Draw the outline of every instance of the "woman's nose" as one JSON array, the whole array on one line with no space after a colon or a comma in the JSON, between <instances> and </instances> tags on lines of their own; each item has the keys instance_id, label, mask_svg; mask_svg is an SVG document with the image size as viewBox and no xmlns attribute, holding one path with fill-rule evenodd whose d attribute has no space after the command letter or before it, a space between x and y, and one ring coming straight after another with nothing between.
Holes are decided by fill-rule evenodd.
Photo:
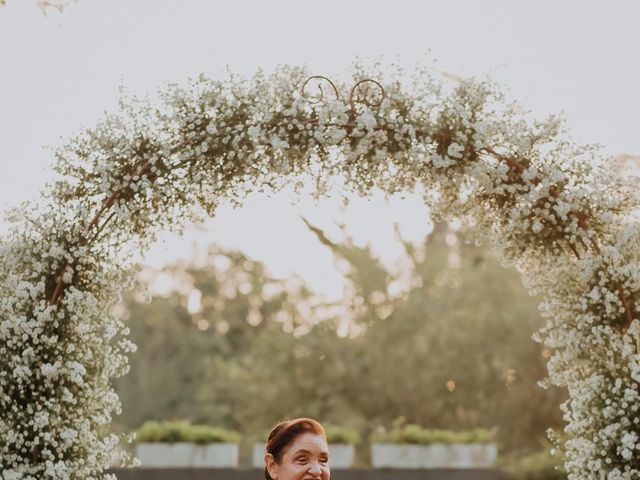
<instances>
[{"instance_id":1,"label":"woman's nose","mask_svg":"<svg viewBox=\"0 0 640 480\"><path fill-rule=\"evenodd\" d=\"M319 477L321 473L321 468L319 463L317 462L312 462L309 469L309 473L316 475Z\"/></svg>"}]
</instances>

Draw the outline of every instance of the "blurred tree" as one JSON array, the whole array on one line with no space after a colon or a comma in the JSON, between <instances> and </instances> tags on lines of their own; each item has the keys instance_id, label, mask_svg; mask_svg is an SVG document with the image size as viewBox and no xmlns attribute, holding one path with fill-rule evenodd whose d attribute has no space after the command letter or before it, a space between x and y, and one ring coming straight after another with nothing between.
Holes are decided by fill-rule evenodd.
<instances>
[{"instance_id":1,"label":"blurred tree","mask_svg":"<svg viewBox=\"0 0 640 480\"><path fill-rule=\"evenodd\" d=\"M333 251L337 264L349 282L342 301L332 304L310 291L300 279L271 279L263 265L239 253L212 249L203 264L192 266L176 265L168 272L181 286L164 297L156 295L149 305L129 299L126 304L133 340L140 346L132 361L132 373L120 381L119 389L124 405L123 426L134 427L146 419L183 418L213 423L251 433L262 432L284 417L313 416L326 422L357 427L365 436L378 425L389 426L398 417L431 427L467 429L479 426L495 428L502 450L535 448L544 442L546 428L560 425L561 418L558 406L565 393L556 389L542 390L536 383L545 376L545 352L530 336L540 325L536 298L529 297L515 271L502 269L486 251L466 241L464 235L439 224L423 244L416 245L399 238L406 250L406 265L384 266L368 247L357 246L347 234L339 241L330 240L323 231L307 223L321 242Z\"/></svg>"},{"instance_id":2,"label":"blurred tree","mask_svg":"<svg viewBox=\"0 0 640 480\"><path fill-rule=\"evenodd\" d=\"M150 419L189 418L199 421L205 420L235 428L242 428L233 404L238 392L238 379L257 362L263 361L252 354L259 339L272 337L283 342L294 331L304 330L313 319L304 317L300 311L312 294L299 279L275 280L268 277L262 264L255 262L238 252L221 252L214 247L201 265L174 265L162 273L173 279L175 286L167 295L154 295L150 303L141 303L133 296L126 299L121 314L130 324L132 340L140 346L131 359L131 372L117 383L124 411L118 423L130 428ZM208 375L215 384L215 399L197 395Z\"/></svg>"},{"instance_id":3,"label":"blurred tree","mask_svg":"<svg viewBox=\"0 0 640 480\"><path fill-rule=\"evenodd\" d=\"M407 421L440 428L469 429L478 426L495 427L503 448L532 447L545 441L545 428L561 424L561 414L558 406L566 394L558 389L543 390L536 385L545 375L546 351L531 340L531 334L542 325L536 308L539 300L528 295L515 271L502 268L486 251L466 241L464 236L438 224L424 245L413 245L401 239L412 264L408 287L400 296L392 295L388 286L400 280L388 272L384 294L380 296L380 284L373 290L370 283L355 283L354 290L360 293L365 302L365 320L355 318L356 323L368 325L365 331L351 342L353 360L348 371L348 383L358 387L347 390L348 403L370 421L371 428L380 423L389 426L396 417L406 417ZM362 258L353 263L354 255L369 250L352 246L349 255L344 255L345 246L326 243L337 255L349 261L347 279L360 278L348 272L361 269ZM523 408L527 404L537 405L535 409Z\"/></svg>"}]
</instances>

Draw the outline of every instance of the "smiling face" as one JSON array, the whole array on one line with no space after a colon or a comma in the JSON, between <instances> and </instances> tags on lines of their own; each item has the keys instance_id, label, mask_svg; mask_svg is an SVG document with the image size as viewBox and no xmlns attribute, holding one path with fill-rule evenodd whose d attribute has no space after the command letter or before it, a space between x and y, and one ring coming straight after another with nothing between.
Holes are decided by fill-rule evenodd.
<instances>
[{"instance_id":1,"label":"smiling face","mask_svg":"<svg viewBox=\"0 0 640 480\"><path fill-rule=\"evenodd\" d=\"M330 475L328 446L326 441L322 436L312 433L307 432L297 436L293 442L285 449L280 461L276 461L270 453L265 454L265 461L269 474L273 480L329 480Z\"/></svg>"}]
</instances>

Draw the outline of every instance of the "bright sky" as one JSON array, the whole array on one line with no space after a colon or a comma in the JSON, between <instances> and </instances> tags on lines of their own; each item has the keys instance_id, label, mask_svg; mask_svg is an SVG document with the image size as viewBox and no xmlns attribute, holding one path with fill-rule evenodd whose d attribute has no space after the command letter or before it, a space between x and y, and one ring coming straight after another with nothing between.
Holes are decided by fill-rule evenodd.
<instances>
[{"instance_id":1,"label":"bright sky","mask_svg":"<svg viewBox=\"0 0 640 480\"><path fill-rule=\"evenodd\" d=\"M489 76L509 89L511 96L521 101L538 117L563 110L578 141L604 144L606 153L640 154L639 114L640 110L640 27L640 1L474 1L334 1L312 2L303 0L218 2L199 0L80 0L61 15L51 10L46 17L36 8L36 0L9 0L0 11L0 139L0 209L34 197L50 178L52 154L41 147L59 144L81 126L92 126L105 110L113 109L120 82L136 93L153 92L166 81L181 83L200 72L216 77L224 77L227 64L233 72L249 76L259 67L269 70L278 64L306 64L313 73L335 76L346 72L355 56L397 58L410 69L428 50L442 72L460 76ZM426 210L418 199L358 201L342 215L335 200L316 205L308 199L293 207L287 194L276 198L254 197L243 210L223 209L201 232L190 232L183 241L169 236L149 253L146 260L157 265L177 256L188 256L192 240L240 248L256 259L264 260L277 276L296 271L321 291L335 297L343 286L330 254L318 244L299 218L301 214L322 228L337 232L333 219L345 222L358 242L368 242L390 262L400 253L393 236L393 222L399 222L404 236L417 240L428 231Z\"/></svg>"}]
</instances>

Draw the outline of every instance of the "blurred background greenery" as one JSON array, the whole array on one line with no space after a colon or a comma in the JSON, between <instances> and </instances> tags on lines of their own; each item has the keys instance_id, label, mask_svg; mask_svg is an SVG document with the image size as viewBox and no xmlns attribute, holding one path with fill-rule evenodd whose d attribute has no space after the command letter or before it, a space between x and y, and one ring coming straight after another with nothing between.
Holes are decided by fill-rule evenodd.
<instances>
[{"instance_id":1,"label":"blurred background greenery","mask_svg":"<svg viewBox=\"0 0 640 480\"><path fill-rule=\"evenodd\" d=\"M160 271L146 271L142 277L153 295L147 304L132 294L118 307L118 313L131 328L131 338L140 348L131 358L131 372L116 385L123 403L123 414L116 419L116 429L132 430L147 420L183 419L238 430L248 438L259 439L273 425L284 418L311 416L329 424L356 428L364 440L358 445L360 462L367 462L367 439L380 427L389 428L399 420L429 427L464 431L482 427L492 430L502 458L519 458L546 448L545 429L561 427L560 405L567 393L554 387L543 389L536 384L544 377L548 351L530 338L542 321L537 310L539 299L528 295L515 271L502 268L488 251L448 225L436 224L431 234L419 245L402 239L406 261L387 267L366 247L356 245L342 226L342 238L332 241L321 229L306 223L321 243L330 249L348 284L341 299L333 302L315 293L299 277L272 278L264 265L239 252L213 247L192 262L178 262Z\"/></svg>"}]
</instances>

